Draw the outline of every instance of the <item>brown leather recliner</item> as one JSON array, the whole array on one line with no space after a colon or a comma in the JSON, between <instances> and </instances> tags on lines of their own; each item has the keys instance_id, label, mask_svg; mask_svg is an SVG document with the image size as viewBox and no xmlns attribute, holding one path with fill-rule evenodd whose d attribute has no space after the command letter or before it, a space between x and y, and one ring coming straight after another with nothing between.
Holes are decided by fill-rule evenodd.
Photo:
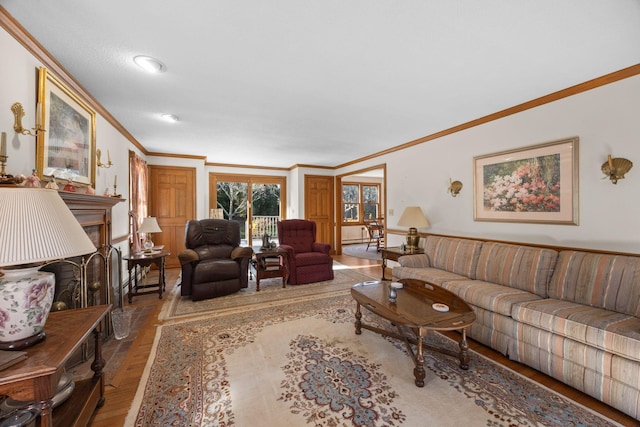
<instances>
[{"instance_id":1,"label":"brown leather recliner","mask_svg":"<svg viewBox=\"0 0 640 427\"><path fill-rule=\"evenodd\" d=\"M182 266L181 285L181 296L190 296L193 301L217 297L233 293L248 286L248 273L249 261L253 253L251 247L240 247L240 235L239 222L220 219L189 220L185 229L185 245L187 249L179 253L178 257Z\"/></svg>"}]
</instances>

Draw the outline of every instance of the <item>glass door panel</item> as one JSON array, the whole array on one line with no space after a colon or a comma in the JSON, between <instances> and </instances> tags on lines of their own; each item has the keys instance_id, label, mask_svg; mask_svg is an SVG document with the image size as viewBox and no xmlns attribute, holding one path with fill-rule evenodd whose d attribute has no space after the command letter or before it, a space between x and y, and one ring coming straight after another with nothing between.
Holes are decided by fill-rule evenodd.
<instances>
[{"instance_id":1,"label":"glass door panel","mask_svg":"<svg viewBox=\"0 0 640 427\"><path fill-rule=\"evenodd\" d=\"M248 183L242 182L222 181L218 181L216 185L216 200L217 208L223 209L223 218L238 222L240 226L241 241L244 246L250 244L250 233L247 233L248 215L247 207L249 194L248 189Z\"/></svg>"},{"instance_id":2,"label":"glass door panel","mask_svg":"<svg viewBox=\"0 0 640 427\"><path fill-rule=\"evenodd\" d=\"M251 226L253 247L259 244L261 248L265 242L264 238L268 237L269 242L278 245L277 232L277 222L281 217L281 205L280 201L281 185L277 184L253 183L251 195L251 215L250 220Z\"/></svg>"},{"instance_id":3,"label":"glass door panel","mask_svg":"<svg viewBox=\"0 0 640 427\"><path fill-rule=\"evenodd\" d=\"M210 194L210 209L221 209L223 218L239 222L241 231L242 246L251 246L258 251L262 245L265 232L269 237L269 241L278 244L277 233L277 221L284 217L283 206L286 206L286 177L249 175L221 174L210 174L210 192L215 191L215 195ZM212 215L218 213L213 210Z\"/></svg>"}]
</instances>

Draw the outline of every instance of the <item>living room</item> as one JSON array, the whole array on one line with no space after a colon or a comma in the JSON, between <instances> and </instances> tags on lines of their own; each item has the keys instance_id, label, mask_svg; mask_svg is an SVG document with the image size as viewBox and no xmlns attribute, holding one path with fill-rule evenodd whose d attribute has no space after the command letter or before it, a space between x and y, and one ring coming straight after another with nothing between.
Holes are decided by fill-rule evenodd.
<instances>
[{"instance_id":1,"label":"living room","mask_svg":"<svg viewBox=\"0 0 640 427\"><path fill-rule=\"evenodd\" d=\"M0 130L7 133L7 174L29 176L36 167L38 154L35 138L16 134L13 129L14 118L8 108L18 100L25 108L24 124L30 128L37 114L36 97L38 90L37 72L39 67L45 67L72 89L96 111L96 143L105 162L108 153L112 164L111 168L97 168L94 185L96 194L117 193L128 202L115 204L112 211L112 242L126 255L129 250L129 151L133 151L151 165L193 169L195 176L195 217L208 218L210 209L209 174L269 175L285 178L287 195L286 218L305 218L305 176L342 177L364 170L384 168L386 246L399 246L405 241L406 227L397 225L405 206L421 206L431 225L418 231L425 233L634 254L640 254L640 237L637 225L640 203L634 196L638 191L637 171L633 169L615 184L601 171L609 156L636 161L640 156L640 121L637 116L640 106L640 65L637 60L638 37L629 43L636 48L636 57L624 63L606 64L606 58L594 57L592 62L603 64L601 73L561 88L541 92L511 105L498 105L488 115L421 134L411 141L398 141L391 150L367 151L365 155L327 167L293 163L284 167L255 167L245 158L237 165L220 163L202 156L165 154L151 150L128 133L57 61L46 52L46 42L35 40L19 26L3 7L0 11L0 46L7 59L1 68L0 103L7 113L0 116ZM568 219L552 222L520 221L492 221L477 217L476 162L482 157L565 140L578 137L579 142L571 168L577 179L571 187L575 207L570 210ZM450 180L459 180L464 186L455 198L449 192ZM468 100L458 94L460 104L491 101L487 100ZM630 15L637 18L637 6Z\"/></svg>"}]
</instances>

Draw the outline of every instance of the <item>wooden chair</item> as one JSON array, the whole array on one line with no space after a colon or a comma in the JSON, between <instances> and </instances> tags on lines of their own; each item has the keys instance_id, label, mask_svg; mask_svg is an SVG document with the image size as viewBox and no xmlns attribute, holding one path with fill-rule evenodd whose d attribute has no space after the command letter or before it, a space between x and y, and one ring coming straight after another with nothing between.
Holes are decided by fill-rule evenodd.
<instances>
[{"instance_id":1,"label":"wooden chair","mask_svg":"<svg viewBox=\"0 0 640 427\"><path fill-rule=\"evenodd\" d=\"M369 236L369 241L367 245L367 251L372 243L375 242L376 246L376 252L380 252L380 248L384 245L384 227L381 223L373 222L369 224L368 223L367 228Z\"/></svg>"}]
</instances>

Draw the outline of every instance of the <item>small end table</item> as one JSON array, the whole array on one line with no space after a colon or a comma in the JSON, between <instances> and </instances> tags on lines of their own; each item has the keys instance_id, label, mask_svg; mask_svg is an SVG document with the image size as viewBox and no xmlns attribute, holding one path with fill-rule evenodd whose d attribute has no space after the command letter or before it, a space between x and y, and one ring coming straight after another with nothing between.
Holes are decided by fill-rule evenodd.
<instances>
[{"instance_id":1,"label":"small end table","mask_svg":"<svg viewBox=\"0 0 640 427\"><path fill-rule=\"evenodd\" d=\"M387 248L381 248L382 264L382 276L381 280L391 280L385 278L385 270L387 266L387 260L397 261L400 257L405 255L420 254L424 253L424 249L420 248L416 249L412 251L404 250L400 247L389 247Z\"/></svg>"},{"instance_id":2,"label":"small end table","mask_svg":"<svg viewBox=\"0 0 640 427\"><path fill-rule=\"evenodd\" d=\"M256 291L260 291L260 279L282 277L282 287L286 289L286 284L288 277L287 265L288 259L288 252L283 249L278 248L271 250L263 250L254 254L254 259L252 260L252 264L256 272Z\"/></svg>"},{"instance_id":3,"label":"small end table","mask_svg":"<svg viewBox=\"0 0 640 427\"><path fill-rule=\"evenodd\" d=\"M165 277L165 258L171 254L163 250L150 253L142 252L128 255L122 258L127 261L127 267L129 272L128 295L128 300L131 305L134 296L155 293L159 293L159 299L162 299L163 292L166 288ZM145 284L143 285L138 283L138 268L151 266L152 264L156 265L159 271L158 283L152 284ZM155 289L143 290L148 288L153 288Z\"/></svg>"}]
</instances>

